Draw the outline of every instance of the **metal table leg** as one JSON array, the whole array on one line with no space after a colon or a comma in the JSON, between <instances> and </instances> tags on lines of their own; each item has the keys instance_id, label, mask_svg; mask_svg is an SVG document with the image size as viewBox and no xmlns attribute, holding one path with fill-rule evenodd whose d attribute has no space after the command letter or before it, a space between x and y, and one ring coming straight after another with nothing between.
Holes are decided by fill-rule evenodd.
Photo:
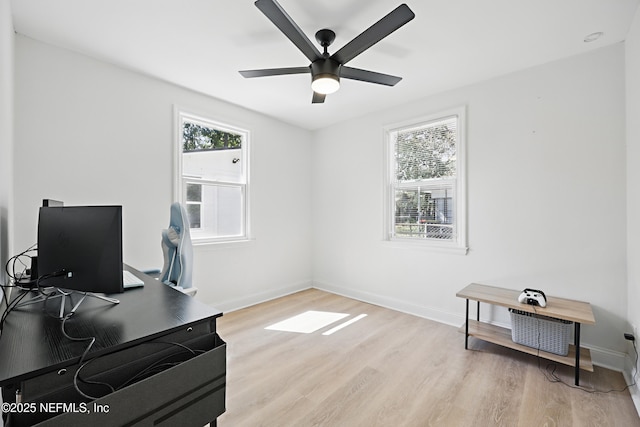
<instances>
[{"instance_id":1,"label":"metal table leg","mask_svg":"<svg viewBox=\"0 0 640 427\"><path fill-rule=\"evenodd\" d=\"M580 323L574 321L574 342L576 354L575 361L575 385L578 386L579 384L580 362Z\"/></svg>"},{"instance_id":2,"label":"metal table leg","mask_svg":"<svg viewBox=\"0 0 640 427\"><path fill-rule=\"evenodd\" d=\"M466 299L466 307L465 326L465 349L468 349L469 326L469 299Z\"/></svg>"}]
</instances>

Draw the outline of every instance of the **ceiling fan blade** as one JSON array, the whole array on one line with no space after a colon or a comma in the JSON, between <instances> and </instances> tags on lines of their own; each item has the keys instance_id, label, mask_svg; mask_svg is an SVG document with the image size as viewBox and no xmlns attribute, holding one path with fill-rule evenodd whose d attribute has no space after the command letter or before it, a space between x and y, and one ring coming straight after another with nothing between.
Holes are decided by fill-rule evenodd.
<instances>
[{"instance_id":1,"label":"ceiling fan blade","mask_svg":"<svg viewBox=\"0 0 640 427\"><path fill-rule=\"evenodd\" d=\"M274 0L256 0L255 6L284 33L305 56L312 62L322 57L322 55L297 25L278 3Z\"/></svg>"},{"instance_id":2,"label":"ceiling fan blade","mask_svg":"<svg viewBox=\"0 0 640 427\"><path fill-rule=\"evenodd\" d=\"M268 69L246 70L238 71L243 77L248 78L260 77L273 76L295 74L311 73L310 67L306 66L307 67L298 67L280 68Z\"/></svg>"},{"instance_id":3,"label":"ceiling fan blade","mask_svg":"<svg viewBox=\"0 0 640 427\"><path fill-rule=\"evenodd\" d=\"M400 77L380 73L346 66L342 66L340 73L340 77L372 83L390 86L393 86L403 79Z\"/></svg>"},{"instance_id":4,"label":"ceiling fan blade","mask_svg":"<svg viewBox=\"0 0 640 427\"><path fill-rule=\"evenodd\" d=\"M325 94L321 94L316 92L313 93L312 103L324 103L326 96Z\"/></svg>"},{"instance_id":5,"label":"ceiling fan blade","mask_svg":"<svg viewBox=\"0 0 640 427\"><path fill-rule=\"evenodd\" d=\"M331 58L342 64L346 63L390 34L413 19L416 16L406 4L402 4L363 32L332 55Z\"/></svg>"}]
</instances>

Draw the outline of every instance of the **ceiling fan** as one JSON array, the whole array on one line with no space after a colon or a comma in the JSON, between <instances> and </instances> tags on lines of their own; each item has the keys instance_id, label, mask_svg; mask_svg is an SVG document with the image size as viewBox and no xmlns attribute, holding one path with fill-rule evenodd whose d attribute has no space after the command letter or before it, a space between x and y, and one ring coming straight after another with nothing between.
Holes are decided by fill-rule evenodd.
<instances>
[{"instance_id":1,"label":"ceiling fan","mask_svg":"<svg viewBox=\"0 0 640 427\"><path fill-rule=\"evenodd\" d=\"M321 53L277 2L276 0L257 0L254 5L286 35L294 44L311 62L309 66L301 67L249 70L240 71L241 75L247 78L282 75L310 73L312 77L312 84L313 94L312 103L323 103L327 94L333 93L339 89L340 77L345 78L384 85L393 86L400 81L401 77L345 66L345 64L414 18L414 14L406 4L402 4L352 40L332 55L328 54L328 48L335 39L335 33L329 29L321 29L315 35L316 39L324 51Z\"/></svg>"}]
</instances>

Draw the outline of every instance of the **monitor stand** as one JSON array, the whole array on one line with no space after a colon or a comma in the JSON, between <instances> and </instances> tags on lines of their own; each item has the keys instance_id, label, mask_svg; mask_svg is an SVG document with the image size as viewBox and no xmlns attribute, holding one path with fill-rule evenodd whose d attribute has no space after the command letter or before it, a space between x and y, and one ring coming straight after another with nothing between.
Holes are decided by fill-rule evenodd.
<instances>
[{"instance_id":1,"label":"monitor stand","mask_svg":"<svg viewBox=\"0 0 640 427\"><path fill-rule=\"evenodd\" d=\"M16 307L24 306L46 301L46 300L54 298L61 298L61 302L59 312L59 318L61 319L72 316L87 297L97 298L113 304L119 304L120 300L89 292L64 290L60 288L55 289L56 294L46 296L40 295L28 301L20 303ZM69 313L65 317L65 312L66 298L71 296L73 294L82 294L82 298L75 304Z\"/></svg>"}]
</instances>

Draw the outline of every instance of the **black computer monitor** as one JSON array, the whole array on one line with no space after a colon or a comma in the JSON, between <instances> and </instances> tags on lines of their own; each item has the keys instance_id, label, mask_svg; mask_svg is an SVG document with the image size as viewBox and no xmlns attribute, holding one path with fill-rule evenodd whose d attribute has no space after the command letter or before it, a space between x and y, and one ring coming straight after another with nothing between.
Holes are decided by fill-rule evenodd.
<instances>
[{"instance_id":1,"label":"black computer monitor","mask_svg":"<svg viewBox=\"0 0 640 427\"><path fill-rule=\"evenodd\" d=\"M71 290L96 293L123 293L122 236L122 206L66 206L64 207L41 207L39 212L38 233L38 266L39 284L42 288L51 286Z\"/></svg>"}]
</instances>

